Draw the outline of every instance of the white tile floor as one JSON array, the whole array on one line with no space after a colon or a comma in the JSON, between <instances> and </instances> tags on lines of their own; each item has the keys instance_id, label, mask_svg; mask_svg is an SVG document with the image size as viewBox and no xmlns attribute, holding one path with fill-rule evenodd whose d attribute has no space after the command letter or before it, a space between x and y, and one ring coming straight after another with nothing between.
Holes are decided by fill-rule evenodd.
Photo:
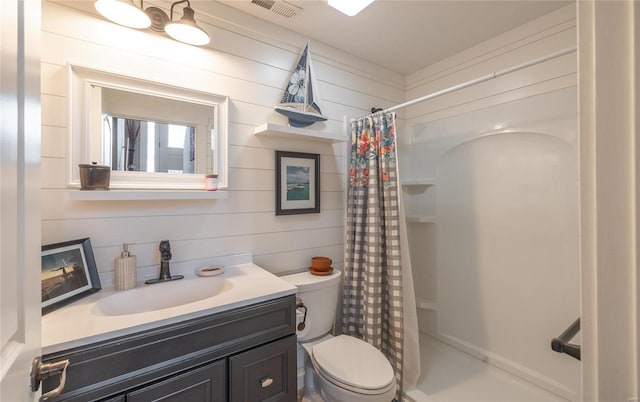
<instances>
[{"instance_id":1,"label":"white tile floor","mask_svg":"<svg viewBox=\"0 0 640 402\"><path fill-rule=\"evenodd\" d=\"M449 402L532 402L565 401L565 399L550 393L521 379L454 348L425 334L421 333L420 338L421 360L422 372L417 389L407 391L408 400L413 400L417 402L430 402L434 401Z\"/></svg>"}]
</instances>

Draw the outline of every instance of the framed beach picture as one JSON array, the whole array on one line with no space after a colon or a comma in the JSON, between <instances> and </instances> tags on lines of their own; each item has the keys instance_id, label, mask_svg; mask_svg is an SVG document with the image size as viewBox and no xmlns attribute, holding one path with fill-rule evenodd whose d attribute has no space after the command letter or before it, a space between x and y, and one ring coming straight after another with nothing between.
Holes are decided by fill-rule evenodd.
<instances>
[{"instance_id":1,"label":"framed beach picture","mask_svg":"<svg viewBox=\"0 0 640 402\"><path fill-rule=\"evenodd\" d=\"M41 272L42 315L46 314L87 295L99 291L101 286L89 237L88 238L42 246Z\"/></svg>"},{"instance_id":2,"label":"framed beach picture","mask_svg":"<svg viewBox=\"0 0 640 402\"><path fill-rule=\"evenodd\" d=\"M320 213L320 155L316 154L280 151L276 151L276 215L283 215L316 213Z\"/></svg>"}]
</instances>

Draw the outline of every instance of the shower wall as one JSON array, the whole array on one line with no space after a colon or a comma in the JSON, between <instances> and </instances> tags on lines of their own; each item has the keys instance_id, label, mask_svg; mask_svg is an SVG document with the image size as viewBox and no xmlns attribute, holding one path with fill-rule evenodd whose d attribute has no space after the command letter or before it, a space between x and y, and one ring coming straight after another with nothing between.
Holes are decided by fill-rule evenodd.
<instances>
[{"instance_id":1,"label":"shower wall","mask_svg":"<svg viewBox=\"0 0 640 402\"><path fill-rule=\"evenodd\" d=\"M413 160L412 171L420 171L434 178L432 185L407 197L407 216L430 216L432 223L415 220L410 225L410 245L416 281L416 293L426 308L421 310L420 329L454 346L569 399L578 399L580 362L550 350L549 343L579 316L578 213L578 155L576 121L576 88L571 87L413 127L419 140L413 143L412 150L422 156ZM443 133L439 139L429 137L428 133ZM492 130L500 120L505 127L499 130ZM414 191L421 186L409 186Z\"/></svg>"},{"instance_id":2,"label":"shower wall","mask_svg":"<svg viewBox=\"0 0 640 402\"><path fill-rule=\"evenodd\" d=\"M420 330L569 400L580 400L580 362L550 350L550 341L580 316L579 299L578 152L576 82L576 57L574 53L408 108L402 117L410 139L400 144L400 176L403 186ZM570 5L538 20L453 56L410 77L408 100L485 74L525 62L575 44L575 7Z\"/></svg>"}]
</instances>

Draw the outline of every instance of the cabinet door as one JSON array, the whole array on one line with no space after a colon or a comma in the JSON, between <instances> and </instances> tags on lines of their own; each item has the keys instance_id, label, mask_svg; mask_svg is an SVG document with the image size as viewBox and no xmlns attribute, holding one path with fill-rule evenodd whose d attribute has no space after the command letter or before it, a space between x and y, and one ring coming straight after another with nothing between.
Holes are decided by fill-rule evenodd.
<instances>
[{"instance_id":1,"label":"cabinet door","mask_svg":"<svg viewBox=\"0 0 640 402\"><path fill-rule=\"evenodd\" d=\"M127 394L127 402L171 401L178 402L190 401L188 402L217 402L226 400L226 387L227 383L226 368L226 360L219 361L169 378L138 390Z\"/></svg>"},{"instance_id":2,"label":"cabinet door","mask_svg":"<svg viewBox=\"0 0 640 402\"><path fill-rule=\"evenodd\" d=\"M230 386L230 402L295 401L297 392L296 375L296 336L293 335L233 356L229 358Z\"/></svg>"}]
</instances>

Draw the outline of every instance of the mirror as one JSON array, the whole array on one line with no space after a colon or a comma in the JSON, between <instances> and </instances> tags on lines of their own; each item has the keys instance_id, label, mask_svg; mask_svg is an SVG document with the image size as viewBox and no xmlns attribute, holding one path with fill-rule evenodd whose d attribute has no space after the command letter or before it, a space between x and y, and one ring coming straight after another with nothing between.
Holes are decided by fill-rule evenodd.
<instances>
[{"instance_id":1,"label":"mirror","mask_svg":"<svg viewBox=\"0 0 640 402\"><path fill-rule=\"evenodd\" d=\"M71 109L71 153L69 168L69 186L79 186L78 164L94 162L111 167L111 189L204 189L204 175L213 173L218 175L219 188L226 188L227 184L227 117L228 101L227 97L162 84L76 66L69 66L71 87L70 93Z\"/></svg>"}]
</instances>

